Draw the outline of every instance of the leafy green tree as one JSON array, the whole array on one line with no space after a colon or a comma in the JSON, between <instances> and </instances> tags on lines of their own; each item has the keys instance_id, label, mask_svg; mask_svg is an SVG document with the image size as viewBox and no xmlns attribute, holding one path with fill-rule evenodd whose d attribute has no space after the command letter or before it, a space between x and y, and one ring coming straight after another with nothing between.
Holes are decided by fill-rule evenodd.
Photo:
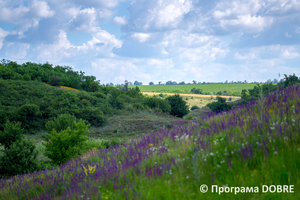
<instances>
[{"instance_id":1,"label":"leafy green tree","mask_svg":"<svg viewBox=\"0 0 300 200\"><path fill-rule=\"evenodd\" d=\"M89 125L86 125L84 121L81 118L78 122L74 122L75 128L73 131L69 126L67 129L58 132L54 129L46 136L50 139L45 143L44 142L45 148L45 155L51 159L53 164L59 165L64 163L70 159L76 157L81 153L81 149L83 149L85 145L85 143L88 139L87 134Z\"/></svg>"},{"instance_id":2,"label":"leafy green tree","mask_svg":"<svg viewBox=\"0 0 300 200\"><path fill-rule=\"evenodd\" d=\"M39 120L40 113L39 106L38 106L34 104L23 104L16 112L16 116L17 120L21 122L23 127L28 131L31 132L36 129L39 128L41 128L40 119Z\"/></svg>"},{"instance_id":3,"label":"leafy green tree","mask_svg":"<svg viewBox=\"0 0 300 200\"><path fill-rule=\"evenodd\" d=\"M2 152L2 156L0 158L0 173L3 177L7 177L16 175L20 174L29 173L34 171L38 169L37 158L38 153L33 142L27 139L23 138L16 141L11 144L9 148L5 148Z\"/></svg>"},{"instance_id":4,"label":"leafy green tree","mask_svg":"<svg viewBox=\"0 0 300 200\"><path fill-rule=\"evenodd\" d=\"M155 108L160 110L165 113L170 113L171 109L171 106L167 100L165 99L158 98L157 96L153 96L151 97L147 97L143 100L143 104L146 106L147 106L152 109L156 109Z\"/></svg>"},{"instance_id":5,"label":"leafy green tree","mask_svg":"<svg viewBox=\"0 0 300 200\"><path fill-rule=\"evenodd\" d=\"M3 145L5 149L10 148L11 145L18 140L20 140L23 138L21 134L23 131L22 127L21 129L21 124L20 122L14 123L7 120L5 124L4 130L2 133L0 130L0 144L2 144Z\"/></svg>"},{"instance_id":6,"label":"leafy green tree","mask_svg":"<svg viewBox=\"0 0 300 200\"><path fill-rule=\"evenodd\" d=\"M284 74L285 77L283 78L285 79L284 82L284 87L286 87L294 84L298 82L299 82L299 80L297 76L295 74L287 76L288 75Z\"/></svg>"},{"instance_id":7,"label":"leafy green tree","mask_svg":"<svg viewBox=\"0 0 300 200\"><path fill-rule=\"evenodd\" d=\"M79 121L77 119L74 115L66 114L62 114L55 118L47 122L45 126L46 130L49 132L50 132L54 129L57 132L61 132L59 131L65 130L69 127L71 130L75 130L75 123Z\"/></svg>"},{"instance_id":8,"label":"leafy green tree","mask_svg":"<svg viewBox=\"0 0 300 200\"><path fill-rule=\"evenodd\" d=\"M60 86L61 84L61 80L60 76L50 76L49 80L49 84L53 86Z\"/></svg>"},{"instance_id":9,"label":"leafy green tree","mask_svg":"<svg viewBox=\"0 0 300 200\"><path fill-rule=\"evenodd\" d=\"M182 97L178 94L175 95L171 96L170 96L165 99L169 102L169 103L171 106L171 110L170 114L174 116L182 118L185 115L189 113L189 108L186 101L184 101Z\"/></svg>"},{"instance_id":10,"label":"leafy green tree","mask_svg":"<svg viewBox=\"0 0 300 200\"><path fill-rule=\"evenodd\" d=\"M214 112L217 112L226 111L230 110L232 106L226 103L226 98L218 97L217 98L217 102L213 102L206 105Z\"/></svg>"}]
</instances>

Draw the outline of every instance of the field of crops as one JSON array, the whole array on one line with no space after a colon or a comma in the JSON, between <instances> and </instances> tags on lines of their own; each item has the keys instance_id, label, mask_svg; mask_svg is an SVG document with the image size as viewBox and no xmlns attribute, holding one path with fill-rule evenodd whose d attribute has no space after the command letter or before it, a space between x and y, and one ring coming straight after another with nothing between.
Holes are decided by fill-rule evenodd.
<instances>
[{"instance_id":1,"label":"field of crops","mask_svg":"<svg viewBox=\"0 0 300 200\"><path fill-rule=\"evenodd\" d=\"M150 134L138 137L126 144L107 149L95 150L77 159L72 160L61 166L56 168L25 175L0 180L0 199L152 199L162 199L166 200L183 199L300 199L300 193L296 191L300 186L300 151L299 147L300 135L299 113L300 109L300 86L294 86L276 91L262 98L220 114L211 114L202 122L192 121L189 125L179 124L170 130L166 129ZM280 193L268 192L262 192L262 185L288 186L293 188ZM212 190L213 184L216 190ZM206 186L208 190L203 190Z\"/></svg>"},{"instance_id":2,"label":"field of crops","mask_svg":"<svg viewBox=\"0 0 300 200\"><path fill-rule=\"evenodd\" d=\"M235 92L239 92L239 93L244 89L251 89L257 84L207 84L201 85L203 84L199 85L145 85L137 86L140 88L141 92L155 92L170 93L174 93L172 92L176 91L179 93L191 93L191 89L194 88L199 89L197 88L202 89L204 93L207 92L212 92L215 94L220 91L225 91L234 93ZM136 87L134 86L129 86L132 87Z\"/></svg>"}]
</instances>

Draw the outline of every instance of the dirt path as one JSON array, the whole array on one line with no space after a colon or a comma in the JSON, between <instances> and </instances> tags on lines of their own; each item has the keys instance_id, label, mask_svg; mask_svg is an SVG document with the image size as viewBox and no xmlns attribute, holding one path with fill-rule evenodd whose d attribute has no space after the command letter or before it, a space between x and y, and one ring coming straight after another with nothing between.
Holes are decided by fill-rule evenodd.
<instances>
[{"instance_id":1,"label":"dirt path","mask_svg":"<svg viewBox=\"0 0 300 200\"><path fill-rule=\"evenodd\" d=\"M186 96L197 97L210 98L211 96L215 97L214 98L218 96L218 95L210 95L194 94L178 94L181 96ZM153 95L160 95L161 93L149 92L142 92L142 94ZM224 98L228 98L232 97L230 98L240 99L240 97L234 96L219 96ZM162 94L164 94L171 95L175 95L175 93L163 93Z\"/></svg>"}]
</instances>

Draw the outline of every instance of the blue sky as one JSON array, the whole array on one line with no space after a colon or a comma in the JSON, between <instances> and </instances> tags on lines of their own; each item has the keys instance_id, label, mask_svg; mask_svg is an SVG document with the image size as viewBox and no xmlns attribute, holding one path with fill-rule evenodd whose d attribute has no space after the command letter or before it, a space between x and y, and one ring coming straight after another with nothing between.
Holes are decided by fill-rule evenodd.
<instances>
[{"instance_id":1,"label":"blue sky","mask_svg":"<svg viewBox=\"0 0 300 200\"><path fill-rule=\"evenodd\" d=\"M122 83L126 80L133 82L137 80L147 85L151 80L155 83L171 80L179 82L206 81L216 82L230 80L264 81L271 79L278 78L278 74L290 74L294 73L299 77L300 65L300 0L294 0L161 0L45 0L0 0L0 58L15 61L19 63L30 62L44 63L48 62L54 65L65 65L73 67L75 71L83 70L86 74L96 76L101 83Z\"/></svg>"}]
</instances>

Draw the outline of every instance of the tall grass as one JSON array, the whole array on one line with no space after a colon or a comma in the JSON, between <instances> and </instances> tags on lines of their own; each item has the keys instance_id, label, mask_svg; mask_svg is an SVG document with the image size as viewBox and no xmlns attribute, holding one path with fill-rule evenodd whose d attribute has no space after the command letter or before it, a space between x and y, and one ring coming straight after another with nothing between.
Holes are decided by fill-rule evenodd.
<instances>
[{"instance_id":1,"label":"tall grass","mask_svg":"<svg viewBox=\"0 0 300 200\"><path fill-rule=\"evenodd\" d=\"M225 113L211 114L202 121L195 121L188 125L179 124L171 130L164 129L158 132L137 138L121 146L117 145L112 148L90 151L90 156L82 157L70 161L64 165L53 169L0 180L0 198L5 199L300 199L299 191L300 185L299 177L300 161L299 134L300 86L293 86L285 89L280 89L256 101L252 101ZM206 193L200 193L199 186L203 184L207 184L210 188L213 184L222 187L257 187L261 189L262 185L294 185L295 193L264 193L260 192L236 193L217 193L210 190Z\"/></svg>"}]
</instances>

